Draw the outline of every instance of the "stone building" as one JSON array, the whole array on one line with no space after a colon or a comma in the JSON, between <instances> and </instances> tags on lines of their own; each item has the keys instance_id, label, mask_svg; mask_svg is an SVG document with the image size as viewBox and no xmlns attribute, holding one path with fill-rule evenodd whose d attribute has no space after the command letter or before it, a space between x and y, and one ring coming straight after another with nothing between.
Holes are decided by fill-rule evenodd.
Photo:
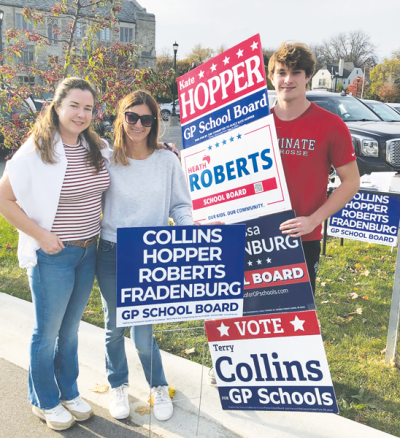
<instances>
[{"instance_id":1,"label":"stone building","mask_svg":"<svg viewBox=\"0 0 400 438\"><path fill-rule=\"evenodd\" d=\"M119 32L107 28L97 33L97 37L107 46L115 42L127 43L132 42L142 47L138 63L138 68L156 68L155 35L155 15L148 12L134 0L125 0L118 15L119 23ZM33 24L25 21L22 12L24 6L35 8L41 11L47 11L57 2L54 0L0 0L0 9L4 14L1 32L1 40L4 48L6 43L6 30L10 28L34 29ZM63 44L57 41L57 36L52 33L53 26L63 31L67 29L67 25L70 18L62 15L58 17L47 17L43 23L39 23L35 29L38 33L51 37L51 45L47 47L46 52L35 52L35 44L28 44L22 55L22 60L27 64L38 56L37 61L47 62L48 56L62 56ZM82 38L84 31L84 23L78 22L78 27L75 35L77 39ZM26 82L34 78L28 79L21 71L20 82Z\"/></svg>"}]
</instances>

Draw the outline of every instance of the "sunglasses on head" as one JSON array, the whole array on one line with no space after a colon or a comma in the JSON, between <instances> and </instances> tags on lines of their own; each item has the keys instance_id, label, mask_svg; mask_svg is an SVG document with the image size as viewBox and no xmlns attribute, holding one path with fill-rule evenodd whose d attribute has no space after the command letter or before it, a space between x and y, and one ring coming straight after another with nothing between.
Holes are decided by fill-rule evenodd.
<instances>
[{"instance_id":1,"label":"sunglasses on head","mask_svg":"<svg viewBox=\"0 0 400 438\"><path fill-rule=\"evenodd\" d=\"M156 119L157 118L151 115L145 115L139 116L137 113L128 111L124 113L126 123L135 125L138 121L140 119L142 126L147 127L151 127L153 123Z\"/></svg>"}]
</instances>

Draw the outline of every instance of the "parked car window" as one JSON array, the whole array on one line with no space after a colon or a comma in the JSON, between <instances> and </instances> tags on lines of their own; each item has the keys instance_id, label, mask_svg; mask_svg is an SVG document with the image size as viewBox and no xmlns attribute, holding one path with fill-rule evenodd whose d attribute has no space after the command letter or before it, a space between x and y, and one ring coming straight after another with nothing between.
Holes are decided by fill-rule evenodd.
<instances>
[{"instance_id":1,"label":"parked car window","mask_svg":"<svg viewBox=\"0 0 400 438\"><path fill-rule=\"evenodd\" d=\"M329 96L311 96L307 95L308 100L337 115L347 122L354 121L379 121L381 119L355 98L344 96L339 96L335 95Z\"/></svg>"},{"instance_id":2,"label":"parked car window","mask_svg":"<svg viewBox=\"0 0 400 438\"><path fill-rule=\"evenodd\" d=\"M375 102L364 100L363 102L370 108L380 116L383 120L388 121L400 121L400 114L385 104L381 102Z\"/></svg>"}]
</instances>

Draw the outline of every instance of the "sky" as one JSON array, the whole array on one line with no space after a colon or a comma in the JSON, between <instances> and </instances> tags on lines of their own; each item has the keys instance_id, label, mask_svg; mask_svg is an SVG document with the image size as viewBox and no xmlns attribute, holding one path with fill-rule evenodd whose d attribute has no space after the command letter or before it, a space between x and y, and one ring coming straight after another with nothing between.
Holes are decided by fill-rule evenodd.
<instances>
[{"instance_id":1,"label":"sky","mask_svg":"<svg viewBox=\"0 0 400 438\"><path fill-rule=\"evenodd\" d=\"M376 53L381 61L391 57L391 52L400 48L400 0L347 0L337 1L315 0L286 0L280 1L252 0L137 0L142 7L146 8L148 12L156 15L156 49L159 53L164 49L173 51L172 46L175 41L179 44L177 59L183 59L197 43L201 43L203 47L219 48L223 43L229 48L260 32L263 48L277 48L284 40L297 40L308 44L319 43L335 34L352 30L363 30L371 36L372 43L376 45Z\"/></svg>"}]
</instances>

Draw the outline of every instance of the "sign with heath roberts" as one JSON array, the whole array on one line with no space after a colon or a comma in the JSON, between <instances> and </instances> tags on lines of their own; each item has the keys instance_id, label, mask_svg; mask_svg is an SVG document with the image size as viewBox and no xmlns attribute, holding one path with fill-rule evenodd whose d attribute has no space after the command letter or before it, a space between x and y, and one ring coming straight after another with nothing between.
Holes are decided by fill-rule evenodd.
<instances>
[{"instance_id":1,"label":"sign with heath roberts","mask_svg":"<svg viewBox=\"0 0 400 438\"><path fill-rule=\"evenodd\" d=\"M117 230L117 327L183 321L211 318L241 316L243 311L244 254L245 234L245 225L232 225L230 226L191 226L122 228Z\"/></svg>"},{"instance_id":2,"label":"sign with heath roberts","mask_svg":"<svg viewBox=\"0 0 400 438\"><path fill-rule=\"evenodd\" d=\"M206 321L205 325L221 403L224 410L309 411L314 412L338 413L338 409L333 386L315 311L298 312Z\"/></svg>"}]
</instances>

